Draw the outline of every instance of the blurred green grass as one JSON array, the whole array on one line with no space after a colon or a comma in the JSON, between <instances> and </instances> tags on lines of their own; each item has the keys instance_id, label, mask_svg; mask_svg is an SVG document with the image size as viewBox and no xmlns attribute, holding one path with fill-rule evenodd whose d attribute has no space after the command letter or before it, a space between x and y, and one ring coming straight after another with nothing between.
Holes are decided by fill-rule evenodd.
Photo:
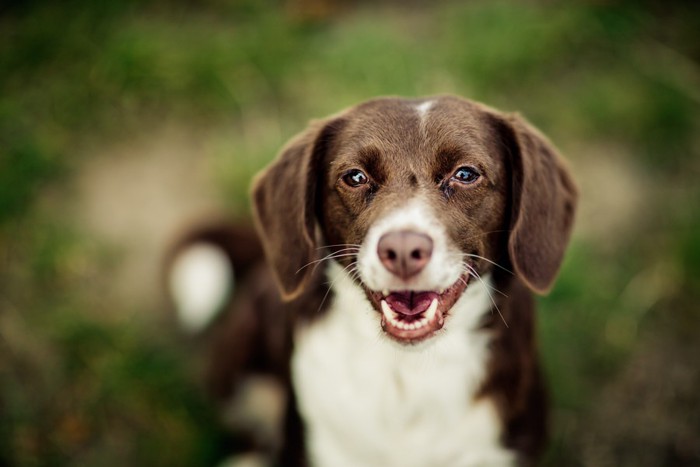
<instances>
[{"instance_id":1,"label":"blurred green grass","mask_svg":"<svg viewBox=\"0 0 700 467\"><path fill-rule=\"evenodd\" d=\"M192 369L196 364L171 329L162 330L158 310L103 300L121 253L60 213L44 210L39 202L57 187L70 186L88 159L87 148L115 144L149 132L163 119L197 127L227 127L231 130L212 142L219 194L235 212L245 211L248 180L304 122L376 95L461 94L507 110L519 110L547 133L578 168L601 164L616 154L595 154L599 148L615 147L641 175L642 205L633 226L603 235L577 234L554 292L541 301L540 335L555 408L554 442L544 465L659 465L651 453L640 462L615 442L645 445L635 452L669 452L663 465L694 465L700 456L664 432L651 439L638 437L613 419L602 425L596 417L609 388L625 382L625 370L648 345L697 376L692 360L700 317L700 184L700 8L693 2L437 2L433 6L299 1L209 0L199 3L158 0L93 2L74 0L66 2L10 2L0 9L0 465L212 465L222 440L212 409L201 396ZM678 426L689 425L700 440L699 408L688 406ZM602 454L590 447L603 439L612 447ZM111 318L119 313L146 317L127 321ZM663 341L681 342L682 351L660 346ZM600 433L599 439L581 442L581 433ZM594 186L593 190L613 193L615 186ZM646 385L667 375L648 375ZM583 222L596 223L595 211Z\"/></svg>"}]
</instances>

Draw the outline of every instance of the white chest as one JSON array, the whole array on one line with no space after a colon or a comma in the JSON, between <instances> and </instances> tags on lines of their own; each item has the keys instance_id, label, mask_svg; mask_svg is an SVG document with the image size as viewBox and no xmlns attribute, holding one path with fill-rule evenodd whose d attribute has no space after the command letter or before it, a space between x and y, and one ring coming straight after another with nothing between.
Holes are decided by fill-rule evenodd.
<instances>
[{"instance_id":1,"label":"white chest","mask_svg":"<svg viewBox=\"0 0 700 467\"><path fill-rule=\"evenodd\" d=\"M293 381L301 414L307 426L307 445L313 465L322 467L365 466L369 467L452 466L513 466L514 455L500 445L501 423L489 399L474 401L473 397L485 375L488 335L475 329L477 320L491 305L485 286L473 283L453 308L441 334L418 346L406 347L391 342L381 334L378 313L373 310L358 287L344 280L336 289L335 300L327 314L312 324L297 329L292 364Z\"/></svg>"}]
</instances>

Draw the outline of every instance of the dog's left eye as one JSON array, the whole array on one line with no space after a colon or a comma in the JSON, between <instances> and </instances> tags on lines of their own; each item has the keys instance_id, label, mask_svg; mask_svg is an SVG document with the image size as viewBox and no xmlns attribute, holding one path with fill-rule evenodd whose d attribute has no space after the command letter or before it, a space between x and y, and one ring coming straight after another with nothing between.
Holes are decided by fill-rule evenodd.
<instances>
[{"instance_id":1,"label":"dog's left eye","mask_svg":"<svg viewBox=\"0 0 700 467\"><path fill-rule=\"evenodd\" d=\"M453 180L466 184L470 184L475 182L479 179L481 175L475 168L466 166L465 167L461 167L455 171L451 178Z\"/></svg>"},{"instance_id":2,"label":"dog's left eye","mask_svg":"<svg viewBox=\"0 0 700 467\"><path fill-rule=\"evenodd\" d=\"M368 178L365 173L358 169L352 169L343 175L342 179L345 183L351 187L357 187L365 184L368 182Z\"/></svg>"}]
</instances>

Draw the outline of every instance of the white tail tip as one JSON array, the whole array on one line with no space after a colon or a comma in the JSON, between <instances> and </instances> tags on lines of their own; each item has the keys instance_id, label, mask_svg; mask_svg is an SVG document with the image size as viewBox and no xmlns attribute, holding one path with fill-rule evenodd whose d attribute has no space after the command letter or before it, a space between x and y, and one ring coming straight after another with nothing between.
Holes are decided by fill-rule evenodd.
<instances>
[{"instance_id":1,"label":"white tail tip","mask_svg":"<svg viewBox=\"0 0 700 467\"><path fill-rule=\"evenodd\" d=\"M172 265L168 279L168 286L173 299L179 323L188 332L194 334L204 329L219 313L233 292L234 280L234 272L228 257L222 249L210 243L202 243L191 244L178 254Z\"/></svg>"}]
</instances>

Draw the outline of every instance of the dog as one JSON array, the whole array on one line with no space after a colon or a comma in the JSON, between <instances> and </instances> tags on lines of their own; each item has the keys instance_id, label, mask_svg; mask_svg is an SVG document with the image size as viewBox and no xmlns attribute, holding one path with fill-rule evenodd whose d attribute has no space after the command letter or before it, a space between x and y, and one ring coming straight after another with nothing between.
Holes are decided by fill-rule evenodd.
<instances>
[{"instance_id":1,"label":"dog","mask_svg":"<svg viewBox=\"0 0 700 467\"><path fill-rule=\"evenodd\" d=\"M220 297L228 310L211 324L209 386L219 401L229 400L249 375L270 375L278 381L286 399L279 444L272 448L275 464L287 466L534 466L544 450L547 436L547 396L536 345L534 295L549 292L560 267L574 221L578 191L570 173L554 146L524 119L457 96L417 98L377 98L313 123L283 149L275 161L254 179L251 195L259 243L246 236L250 246L235 250L225 232L199 237L218 247L236 272L236 293L229 299ZM264 251L265 264L253 264L250 253ZM179 251L195 243L188 240Z\"/></svg>"}]
</instances>

